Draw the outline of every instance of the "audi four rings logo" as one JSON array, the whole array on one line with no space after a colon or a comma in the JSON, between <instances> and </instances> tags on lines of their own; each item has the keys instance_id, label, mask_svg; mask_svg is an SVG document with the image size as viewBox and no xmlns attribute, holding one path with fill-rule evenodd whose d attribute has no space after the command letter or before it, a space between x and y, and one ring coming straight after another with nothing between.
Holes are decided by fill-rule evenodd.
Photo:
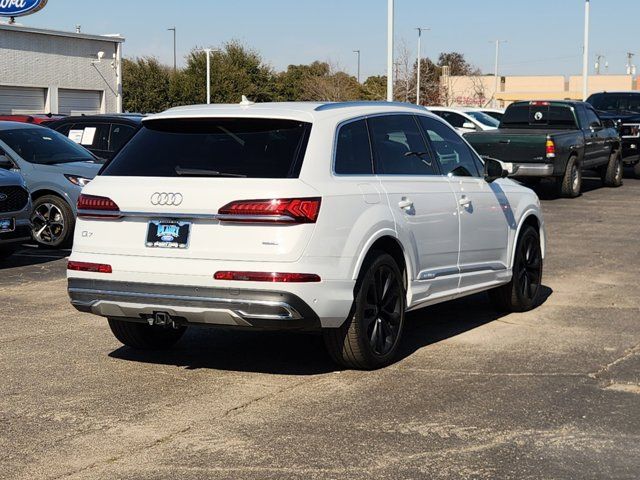
<instances>
[{"instance_id":1,"label":"audi four rings logo","mask_svg":"<svg viewBox=\"0 0 640 480\"><path fill-rule=\"evenodd\" d=\"M155 192L151 197L151 201L152 205L159 206L180 206L183 202L183 195L179 193L165 193Z\"/></svg>"}]
</instances>

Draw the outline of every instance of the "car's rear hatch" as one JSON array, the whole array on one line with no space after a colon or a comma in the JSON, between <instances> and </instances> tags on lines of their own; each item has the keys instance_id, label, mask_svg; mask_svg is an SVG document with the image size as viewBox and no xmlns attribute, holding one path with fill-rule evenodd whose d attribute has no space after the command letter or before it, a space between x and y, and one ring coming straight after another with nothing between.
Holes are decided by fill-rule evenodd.
<instances>
[{"instance_id":1,"label":"car's rear hatch","mask_svg":"<svg viewBox=\"0 0 640 480\"><path fill-rule=\"evenodd\" d=\"M74 252L152 258L178 258L198 260L293 262L300 258L313 233L321 200L317 192L298 178L311 126L304 122L289 120L227 118L198 120L166 120L147 122L145 126L124 149L84 191L79 210L78 230ZM267 202L245 203L251 200L263 200Z\"/></svg>"}]
</instances>

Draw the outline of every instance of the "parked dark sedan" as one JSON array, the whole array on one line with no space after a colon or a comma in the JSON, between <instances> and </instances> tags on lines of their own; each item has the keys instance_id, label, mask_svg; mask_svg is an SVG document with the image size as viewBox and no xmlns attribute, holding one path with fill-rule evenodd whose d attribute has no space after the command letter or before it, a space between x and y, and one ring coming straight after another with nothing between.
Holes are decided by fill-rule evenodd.
<instances>
[{"instance_id":1,"label":"parked dark sedan","mask_svg":"<svg viewBox=\"0 0 640 480\"><path fill-rule=\"evenodd\" d=\"M139 130L143 116L131 114L116 115L72 116L56 122L50 123L46 126L55 130L88 149L95 155L105 160L111 160L115 155L133 136Z\"/></svg>"}]
</instances>

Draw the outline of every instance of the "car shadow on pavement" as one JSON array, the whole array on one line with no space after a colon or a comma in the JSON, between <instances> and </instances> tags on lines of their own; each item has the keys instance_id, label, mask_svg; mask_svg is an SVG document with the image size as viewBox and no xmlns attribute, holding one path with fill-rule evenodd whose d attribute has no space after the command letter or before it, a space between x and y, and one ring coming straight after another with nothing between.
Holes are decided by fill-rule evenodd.
<instances>
[{"instance_id":1,"label":"car shadow on pavement","mask_svg":"<svg viewBox=\"0 0 640 480\"><path fill-rule=\"evenodd\" d=\"M283 375L297 375L308 376L328 373L341 370L327 355L320 335L283 332L253 332L198 328L192 328L173 350L162 352L143 352L124 347L119 348L108 355L112 358L129 361L182 367L189 370L204 369ZM497 320L505 316L494 310L485 293L418 310L407 315L407 325L398 356L398 361L429 345L443 341ZM542 286L541 304L545 302L553 292L550 288Z\"/></svg>"},{"instance_id":2,"label":"car shadow on pavement","mask_svg":"<svg viewBox=\"0 0 640 480\"><path fill-rule=\"evenodd\" d=\"M0 271L7 269L18 268L39 265L54 262L64 259L70 255L70 250L62 250L50 249L33 245L23 245L12 255L4 259L0 260Z\"/></svg>"},{"instance_id":3,"label":"car shadow on pavement","mask_svg":"<svg viewBox=\"0 0 640 480\"><path fill-rule=\"evenodd\" d=\"M564 198L558 194L556 187L555 182L551 180L542 180L539 184L533 187L534 190L541 200L555 200ZM585 176L583 177L581 190L582 194L603 188L607 188L603 184L600 178L594 176L590 172L585 172Z\"/></svg>"}]
</instances>

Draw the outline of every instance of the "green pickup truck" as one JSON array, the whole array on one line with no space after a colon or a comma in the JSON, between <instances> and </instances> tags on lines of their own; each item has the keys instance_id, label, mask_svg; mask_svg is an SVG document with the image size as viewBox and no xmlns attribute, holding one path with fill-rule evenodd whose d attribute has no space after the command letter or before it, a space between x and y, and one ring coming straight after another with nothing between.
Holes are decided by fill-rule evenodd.
<instances>
[{"instance_id":1,"label":"green pickup truck","mask_svg":"<svg viewBox=\"0 0 640 480\"><path fill-rule=\"evenodd\" d=\"M559 195L569 197L580 196L583 169L597 170L606 186L615 187L622 185L623 167L621 156L621 140L613 122L601 120L590 104L574 101L528 101L514 103L508 107L497 130L467 133L463 136L481 156L494 158L513 164L514 176L531 185L542 177L554 177Z\"/></svg>"}]
</instances>

